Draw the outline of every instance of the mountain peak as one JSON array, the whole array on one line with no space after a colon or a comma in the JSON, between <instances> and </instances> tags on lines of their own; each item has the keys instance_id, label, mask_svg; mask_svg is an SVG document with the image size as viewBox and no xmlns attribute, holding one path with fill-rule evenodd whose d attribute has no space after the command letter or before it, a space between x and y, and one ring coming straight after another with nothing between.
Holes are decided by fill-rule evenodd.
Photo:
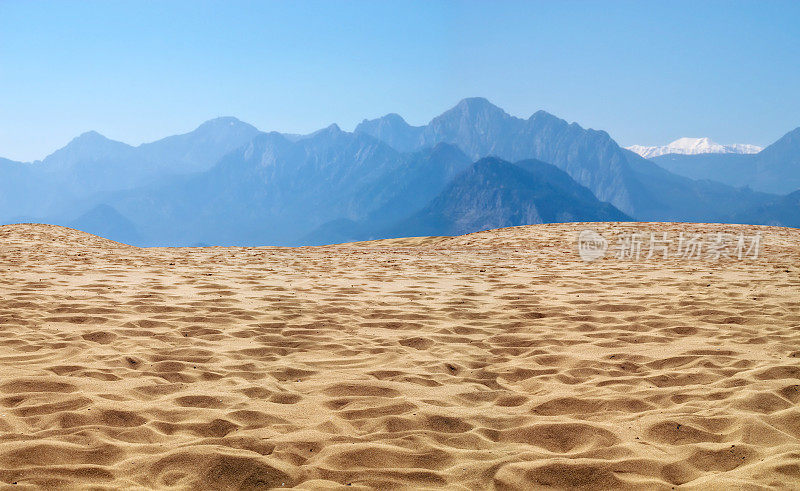
<instances>
[{"instance_id":1,"label":"mountain peak","mask_svg":"<svg viewBox=\"0 0 800 491\"><path fill-rule=\"evenodd\" d=\"M243 131L254 134L259 131L251 125L231 116L224 116L211 119L203 123L194 130L194 132L215 132L230 130Z\"/></svg>"},{"instance_id":2,"label":"mountain peak","mask_svg":"<svg viewBox=\"0 0 800 491\"><path fill-rule=\"evenodd\" d=\"M763 149L757 145L743 144L739 144L723 145L715 142L707 137L695 138L683 137L663 146L650 146L634 145L625 148L636 153L645 158L651 158L667 154L681 154L686 155L709 154L717 153L722 154L730 153L735 154L754 154L759 152Z\"/></svg>"},{"instance_id":3,"label":"mountain peak","mask_svg":"<svg viewBox=\"0 0 800 491\"><path fill-rule=\"evenodd\" d=\"M768 146L761 152L759 156L763 162L761 166L772 167L786 165L795 166L800 164L800 127L799 127L787 133L775 142ZM784 172L776 172L777 176ZM783 184L788 184L784 179Z\"/></svg>"},{"instance_id":4,"label":"mountain peak","mask_svg":"<svg viewBox=\"0 0 800 491\"><path fill-rule=\"evenodd\" d=\"M108 138L95 131L87 131L72 139L68 144L49 155L42 161L48 165L60 167L67 167L80 161L93 161L102 160L108 158L116 158L127 154L134 148L126 144Z\"/></svg>"},{"instance_id":5,"label":"mountain peak","mask_svg":"<svg viewBox=\"0 0 800 491\"><path fill-rule=\"evenodd\" d=\"M411 126L399 115L395 113L389 113L382 117L370 120L365 119L355 128L354 133L359 134L365 134L383 141L392 147L399 151L407 152L412 151L417 147L422 127L415 127Z\"/></svg>"},{"instance_id":6,"label":"mountain peak","mask_svg":"<svg viewBox=\"0 0 800 491\"><path fill-rule=\"evenodd\" d=\"M372 120L364 119L357 126L354 131L356 133L366 133L374 135L376 133L380 133L388 131L406 131L410 126L398 113L390 113L378 118Z\"/></svg>"},{"instance_id":7,"label":"mountain peak","mask_svg":"<svg viewBox=\"0 0 800 491\"><path fill-rule=\"evenodd\" d=\"M556 116L544 110L539 109L528 119L543 118L550 118L561 119Z\"/></svg>"},{"instance_id":8,"label":"mountain peak","mask_svg":"<svg viewBox=\"0 0 800 491\"><path fill-rule=\"evenodd\" d=\"M800 127L788 132L775 142L764 150L777 148L785 146L794 147L800 147Z\"/></svg>"},{"instance_id":9,"label":"mountain peak","mask_svg":"<svg viewBox=\"0 0 800 491\"><path fill-rule=\"evenodd\" d=\"M494 105L485 98L475 97L461 100L458 104L433 119L428 126L424 128L424 134L436 141L447 141L444 135L453 131L476 134L480 134L488 128L498 124L502 124L512 118L504 110Z\"/></svg>"},{"instance_id":10,"label":"mountain peak","mask_svg":"<svg viewBox=\"0 0 800 491\"><path fill-rule=\"evenodd\" d=\"M407 125L407 123L403 117L396 113L389 113L379 119L384 120L389 123L403 125ZM368 121L365 118L364 122Z\"/></svg>"},{"instance_id":11,"label":"mountain peak","mask_svg":"<svg viewBox=\"0 0 800 491\"><path fill-rule=\"evenodd\" d=\"M333 123L328 126L313 133L312 132L312 136L322 136L326 135L331 136L335 136L343 133L340 127L335 123Z\"/></svg>"},{"instance_id":12,"label":"mountain peak","mask_svg":"<svg viewBox=\"0 0 800 491\"><path fill-rule=\"evenodd\" d=\"M76 137L71 140L70 144L77 143L81 143L85 142L87 143L98 142L111 141L101 134L94 130L90 130L83 133Z\"/></svg>"},{"instance_id":13,"label":"mountain peak","mask_svg":"<svg viewBox=\"0 0 800 491\"><path fill-rule=\"evenodd\" d=\"M233 126L239 124L245 124L237 118L230 116L223 116L221 117L213 118L205 122L200 125L201 127L206 126Z\"/></svg>"},{"instance_id":14,"label":"mountain peak","mask_svg":"<svg viewBox=\"0 0 800 491\"><path fill-rule=\"evenodd\" d=\"M469 98L465 98L458 102L451 111L455 111L467 114L484 113L492 113L504 116L508 116L503 109L493 104L485 98L481 97L473 97Z\"/></svg>"},{"instance_id":15,"label":"mountain peak","mask_svg":"<svg viewBox=\"0 0 800 491\"><path fill-rule=\"evenodd\" d=\"M129 145L118 141L112 140L97 132L97 131L92 130L83 133L71 140L70 142L57 152L64 150L79 151L87 151L103 149L122 148L129 148Z\"/></svg>"}]
</instances>

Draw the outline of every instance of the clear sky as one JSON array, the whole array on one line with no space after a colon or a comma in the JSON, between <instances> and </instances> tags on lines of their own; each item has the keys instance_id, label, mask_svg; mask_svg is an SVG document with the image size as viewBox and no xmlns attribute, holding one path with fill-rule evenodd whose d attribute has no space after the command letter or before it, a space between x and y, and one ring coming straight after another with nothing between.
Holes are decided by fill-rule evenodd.
<instances>
[{"instance_id":1,"label":"clear sky","mask_svg":"<svg viewBox=\"0 0 800 491\"><path fill-rule=\"evenodd\" d=\"M360 120L396 111L413 124L423 124L464 97L483 96L517 116L526 117L540 108L581 125L608 131L620 144L664 144L681 136L708 136L721 143L768 144L800 124L800 1L543 1L539 2L333 1L328 2L162 1L52 1L0 0L0 156L20 160L40 159L82 132L93 129L113 139L135 144L190 130L214 116L233 115L262 129L304 133L335 123L350 131Z\"/></svg>"}]
</instances>

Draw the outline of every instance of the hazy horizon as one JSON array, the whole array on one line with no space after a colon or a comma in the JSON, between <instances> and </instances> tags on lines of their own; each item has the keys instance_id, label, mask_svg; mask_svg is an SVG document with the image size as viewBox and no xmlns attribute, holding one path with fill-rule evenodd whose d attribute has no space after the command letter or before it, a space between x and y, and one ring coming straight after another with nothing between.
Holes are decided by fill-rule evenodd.
<instances>
[{"instance_id":1,"label":"hazy horizon","mask_svg":"<svg viewBox=\"0 0 800 491\"><path fill-rule=\"evenodd\" d=\"M344 131L352 133L361 121L356 122L350 127L346 127L334 121L309 131L299 132L286 131L278 128L267 129L261 128L249 121L243 120L235 115L228 114L209 117L175 133L164 134L151 139L140 141L130 141L124 138L111 138L103 131L95 128L91 128L78 132L62 144L38 157L19 161L26 162L33 162L40 161L67 145L76 138L84 134L95 132L111 140L126 144L133 147L158 141L172 136L190 133L205 123L218 119L233 118L253 126L260 131L266 133L274 131L284 134L310 135L315 132L326 128L334 124ZM413 126L423 126L427 124L434 118L455 105L455 104L444 108L423 122L410 122L401 113L400 115L405 121ZM586 129L602 131L609 131L603 128L593 128L582 125L580 121L565 120L569 123L577 123ZM736 142L722 142L709 138L715 143L726 145L737 144L746 144L751 143L746 141ZM501 107L509 115L522 119L526 119L532 115L514 114ZM665 146L673 141L651 145L655 147ZM685 136L680 138L693 138L706 137L706 134L701 136ZM392 114L399 114L392 112L375 117L377 118ZM618 141L616 142L622 147L628 147ZM765 147L774 142L769 142L761 146ZM0 158L10 158L1 154ZM483 98L478 96L468 98ZM795 128L789 128L785 133ZM368 119L363 117L362 122ZM781 137L781 133L775 140ZM554 116L561 117L555 113Z\"/></svg>"},{"instance_id":2,"label":"hazy horizon","mask_svg":"<svg viewBox=\"0 0 800 491\"><path fill-rule=\"evenodd\" d=\"M350 2L241 3L191 2L26 2L0 1L0 66L10 68L0 72L0 157L25 161L39 160L85 131L94 130L107 137L134 145L190 131L202 122L218 116L233 116L264 131L308 133L335 123L349 132L364 118L376 118L392 112L419 126L466 97L485 97L514 116L525 118L540 109L582 126L606 131L621 145L663 145L681 137L708 137L723 144L744 143L766 146L800 124L800 66L788 62L800 54L800 4L792 2L673 2L662 4L633 2L483 3L434 2L386 3Z\"/></svg>"}]
</instances>

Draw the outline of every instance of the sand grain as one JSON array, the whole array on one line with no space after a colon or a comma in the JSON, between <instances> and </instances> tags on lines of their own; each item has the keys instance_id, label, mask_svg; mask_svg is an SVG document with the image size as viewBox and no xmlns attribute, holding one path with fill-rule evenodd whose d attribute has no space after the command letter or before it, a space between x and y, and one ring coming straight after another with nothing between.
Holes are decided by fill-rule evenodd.
<instances>
[{"instance_id":1,"label":"sand grain","mask_svg":"<svg viewBox=\"0 0 800 491\"><path fill-rule=\"evenodd\" d=\"M800 486L800 231L791 229L687 224L630 224L655 231L763 231L765 249L758 261L581 261L573 248L579 224L519 227L450 238L405 239L314 248L219 248L137 249L53 225L0 226L0 482L53 487L170 487L249 488L263 486L529 488L535 486L566 488L781 487Z\"/></svg>"}]
</instances>

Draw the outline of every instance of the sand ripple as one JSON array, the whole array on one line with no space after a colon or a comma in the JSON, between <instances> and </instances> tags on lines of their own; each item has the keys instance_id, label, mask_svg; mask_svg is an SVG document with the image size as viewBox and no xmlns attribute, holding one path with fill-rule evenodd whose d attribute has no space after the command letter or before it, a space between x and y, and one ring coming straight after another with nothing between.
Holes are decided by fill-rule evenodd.
<instances>
[{"instance_id":1,"label":"sand ripple","mask_svg":"<svg viewBox=\"0 0 800 491\"><path fill-rule=\"evenodd\" d=\"M764 233L765 248L759 261L580 261L573 247L579 224L511 228L452 238L403 239L314 248L222 248L138 249L53 225L0 226L0 482L49 487L251 488L302 485L306 487L366 487L555 488L796 487L800 482L800 230L724 225L638 224L649 230Z\"/></svg>"}]
</instances>

